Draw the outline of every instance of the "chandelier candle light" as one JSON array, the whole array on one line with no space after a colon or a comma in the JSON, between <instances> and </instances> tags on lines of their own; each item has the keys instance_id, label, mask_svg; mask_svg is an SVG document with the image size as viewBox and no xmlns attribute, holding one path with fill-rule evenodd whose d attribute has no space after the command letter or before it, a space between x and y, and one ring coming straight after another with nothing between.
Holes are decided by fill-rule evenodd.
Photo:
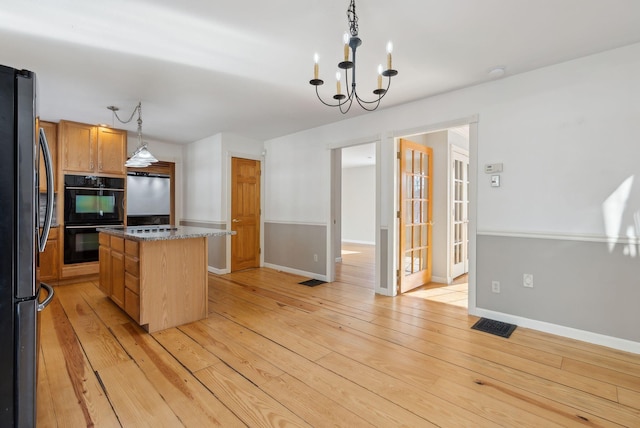
<instances>
[{"instance_id":1,"label":"chandelier candle light","mask_svg":"<svg viewBox=\"0 0 640 428\"><path fill-rule=\"evenodd\" d=\"M136 112L138 112L138 117L137 122L138 126L137 131L137 136L138 144L137 148L133 154L125 163L125 167L140 167L138 168L146 167L158 161L149 151L147 147L147 143L143 141L142 136L141 102L139 102L128 120L121 120L117 113L119 108L115 106L109 106L106 108L112 111L113 115L120 123L127 124L132 120Z\"/></svg>"},{"instance_id":2,"label":"chandelier candle light","mask_svg":"<svg viewBox=\"0 0 640 428\"><path fill-rule=\"evenodd\" d=\"M392 68L392 53L393 45L389 41L387 45L387 69L383 70L381 63L378 67L377 89L372 92L378 97L372 101L363 100L357 93L356 88L356 49L363 43L358 36L358 18L356 14L355 4L355 0L351 0L347 13L349 28L349 33L345 33L343 37L344 45L344 60L338 64L338 68L345 70L346 95L341 93L341 84L342 76L340 70L336 74L336 93L332 98L338 102L333 104L325 102L320 96L318 90L318 86L323 85L324 81L319 78L319 57L317 53L314 56L314 78L308 82L316 88L316 94L319 100L324 104L331 107L338 107L344 115L350 110L354 98L362 108L368 111L372 111L378 108L381 100L387 92L390 86L391 78L399 73ZM382 87L382 77L388 77L386 89ZM349 78L347 70L352 69L351 86L349 83ZM349 59L351 52L351 62Z\"/></svg>"}]
</instances>

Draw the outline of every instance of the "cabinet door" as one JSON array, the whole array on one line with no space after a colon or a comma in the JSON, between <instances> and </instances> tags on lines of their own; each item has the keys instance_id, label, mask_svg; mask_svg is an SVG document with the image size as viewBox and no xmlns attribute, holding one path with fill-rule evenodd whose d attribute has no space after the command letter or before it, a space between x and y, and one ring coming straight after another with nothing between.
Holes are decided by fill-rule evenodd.
<instances>
[{"instance_id":1,"label":"cabinet door","mask_svg":"<svg viewBox=\"0 0 640 428\"><path fill-rule=\"evenodd\" d=\"M124 165L126 158L127 135L124 131L100 127L97 130L97 167L99 172L110 174L126 174L126 169Z\"/></svg>"},{"instance_id":2,"label":"cabinet door","mask_svg":"<svg viewBox=\"0 0 640 428\"><path fill-rule=\"evenodd\" d=\"M122 308L124 308L125 294L125 269L124 254L122 253L111 250L111 286L112 284L111 292L111 299Z\"/></svg>"},{"instance_id":3,"label":"cabinet door","mask_svg":"<svg viewBox=\"0 0 640 428\"><path fill-rule=\"evenodd\" d=\"M96 129L94 126L78 123L61 121L59 124L60 130L61 141L59 142L62 148L61 154L62 170L70 172L74 172L93 173L97 166L94 161L96 140Z\"/></svg>"},{"instance_id":4,"label":"cabinet door","mask_svg":"<svg viewBox=\"0 0 640 428\"><path fill-rule=\"evenodd\" d=\"M51 281L57 281L59 278L59 266L58 259L59 255L58 242L57 240L48 240L46 246L45 251L39 254L39 274L40 280L44 282Z\"/></svg>"},{"instance_id":5,"label":"cabinet door","mask_svg":"<svg viewBox=\"0 0 640 428\"><path fill-rule=\"evenodd\" d=\"M99 250L99 287L102 292L107 296L111 296L111 255L110 248L104 245L100 245Z\"/></svg>"},{"instance_id":6,"label":"cabinet door","mask_svg":"<svg viewBox=\"0 0 640 428\"><path fill-rule=\"evenodd\" d=\"M55 123L40 121L38 126L44 129L47 141L50 149L52 160L52 165L54 173L54 191L57 187L57 124ZM44 157L41 150L40 152L39 181L39 186L40 192L45 193L47 189L47 183L44 162Z\"/></svg>"}]
</instances>

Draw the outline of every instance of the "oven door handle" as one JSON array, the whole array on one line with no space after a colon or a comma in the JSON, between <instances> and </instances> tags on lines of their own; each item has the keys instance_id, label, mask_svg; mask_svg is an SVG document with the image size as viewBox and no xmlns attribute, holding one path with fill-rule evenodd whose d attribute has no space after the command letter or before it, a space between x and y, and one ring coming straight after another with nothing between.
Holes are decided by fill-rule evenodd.
<instances>
[{"instance_id":1,"label":"oven door handle","mask_svg":"<svg viewBox=\"0 0 640 428\"><path fill-rule=\"evenodd\" d=\"M47 181L47 195L45 217L42 234L40 235L38 245L40 252L44 252L51 227L53 214L54 194L53 173L51 153L46 137L45 133L43 128L39 128L39 142L43 152L46 177Z\"/></svg>"},{"instance_id":2,"label":"oven door handle","mask_svg":"<svg viewBox=\"0 0 640 428\"><path fill-rule=\"evenodd\" d=\"M92 229L105 227L124 226L122 225L124 224L121 223L117 224L98 224L78 225L71 226L69 225L65 225L65 229Z\"/></svg>"},{"instance_id":3,"label":"oven door handle","mask_svg":"<svg viewBox=\"0 0 640 428\"><path fill-rule=\"evenodd\" d=\"M96 187L80 187L68 186L64 188L67 190L87 190L92 192L109 191L124 192L124 189L120 188L116 188Z\"/></svg>"}]
</instances>

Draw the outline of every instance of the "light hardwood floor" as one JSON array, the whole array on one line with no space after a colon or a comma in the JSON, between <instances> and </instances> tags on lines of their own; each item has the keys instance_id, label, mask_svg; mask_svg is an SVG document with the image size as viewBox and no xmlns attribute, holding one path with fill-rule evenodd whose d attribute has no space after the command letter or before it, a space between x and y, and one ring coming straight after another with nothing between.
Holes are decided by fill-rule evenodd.
<instances>
[{"instance_id":1,"label":"light hardwood floor","mask_svg":"<svg viewBox=\"0 0 640 428\"><path fill-rule=\"evenodd\" d=\"M262 268L221 276L209 275L209 316L206 320L148 335L89 282L56 287L56 298L42 314L42 343L38 389L38 427L137 427L220 426L281 427L290 426L399 427L458 426L467 427L640 426L640 356L520 328L508 340L469 329L477 318L467 315L465 308L407 295L394 298L376 296L368 285L374 279L360 276L369 270L343 264L340 281L309 288L298 283L306 278Z\"/></svg>"}]
</instances>

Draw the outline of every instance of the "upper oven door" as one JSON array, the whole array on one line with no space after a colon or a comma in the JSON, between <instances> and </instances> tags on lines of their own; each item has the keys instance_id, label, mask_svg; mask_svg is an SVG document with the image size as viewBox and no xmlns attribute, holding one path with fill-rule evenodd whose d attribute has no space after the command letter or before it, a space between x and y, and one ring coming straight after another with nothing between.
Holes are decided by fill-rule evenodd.
<instances>
[{"instance_id":1,"label":"upper oven door","mask_svg":"<svg viewBox=\"0 0 640 428\"><path fill-rule=\"evenodd\" d=\"M124 222L124 187L107 187L120 184L121 183L112 181L120 179L111 179L107 181L98 181L99 187L90 187L86 185L88 183L73 183L65 177L64 217L65 225L101 224L108 223Z\"/></svg>"}]
</instances>

